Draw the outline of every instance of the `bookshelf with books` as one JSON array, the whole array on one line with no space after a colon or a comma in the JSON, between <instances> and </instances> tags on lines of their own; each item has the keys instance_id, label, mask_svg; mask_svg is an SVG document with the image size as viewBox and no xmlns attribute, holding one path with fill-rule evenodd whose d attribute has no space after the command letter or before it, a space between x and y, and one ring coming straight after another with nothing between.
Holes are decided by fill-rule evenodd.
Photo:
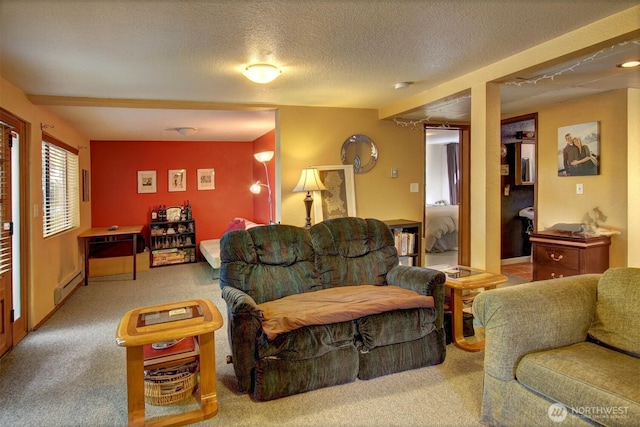
<instances>
[{"instance_id":1,"label":"bookshelf with books","mask_svg":"<svg viewBox=\"0 0 640 427\"><path fill-rule=\"evenodd\" d=\"M387 220L383 221L389 226L393 234L396 247L398 251L399 260L401 265L416 266L421 266L422 260L421 239L422 241L422 223L420 222L401 219Z\"/></svg>"}]
</instances>

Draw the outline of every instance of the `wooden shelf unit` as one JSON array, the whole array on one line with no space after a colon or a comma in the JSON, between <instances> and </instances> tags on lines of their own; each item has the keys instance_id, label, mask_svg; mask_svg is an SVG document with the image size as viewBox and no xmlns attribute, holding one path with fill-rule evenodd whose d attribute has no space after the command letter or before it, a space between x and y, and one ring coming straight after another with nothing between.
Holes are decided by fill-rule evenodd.
<instances>
[{"instance_id":1,"label":"wooden shelf unit","mask_svg":"<svg viewBox=\"0 0 640 427\"><path fill-rule=\"evenodd\" d=\"M383 220L395 234L397 232L413 234L414 236L414 244L413 250L409 250L406 254L401 254L401 251L397 251L402 263L402 259L410 259L413 266L422 266L422 224L421 222L402 219L394 219L392 220Z\"/></svg>"}]
</instances>

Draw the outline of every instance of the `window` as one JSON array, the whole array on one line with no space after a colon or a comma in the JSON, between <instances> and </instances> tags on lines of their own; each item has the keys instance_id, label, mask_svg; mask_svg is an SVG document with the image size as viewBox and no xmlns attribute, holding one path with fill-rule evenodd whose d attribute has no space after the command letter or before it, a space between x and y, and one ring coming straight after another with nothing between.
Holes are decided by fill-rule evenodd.
<instances>
[{"instance_id":1,"label":"window","mask_svg":"<svg viewBox=\"0 0 640 427\"><path fill-rule=\"evenodd\" d=\"M78 150L68 146L45 134L42 143L42 180L43 202L43 236L47 237L66 230L79 226L79 203Z\"/></svg>"}]
</instances>

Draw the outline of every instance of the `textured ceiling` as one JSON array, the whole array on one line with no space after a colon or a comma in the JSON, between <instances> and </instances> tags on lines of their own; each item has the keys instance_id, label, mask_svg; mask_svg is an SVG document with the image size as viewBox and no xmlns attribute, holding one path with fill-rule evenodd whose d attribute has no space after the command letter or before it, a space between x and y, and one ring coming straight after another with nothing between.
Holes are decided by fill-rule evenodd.
<instances>
[{"instance_id":1,"label":"textured ceiling","mask_svg":"<svg viewBox=\"0 0 640 427\"><path fill-rule=\"evenodd\" d=\"M294 105L363 108L379 108L415 94L635 5L637 1L574 0L560 1L479 0L413 1L324 0L238 1L226 0L194 1L0 0L0 73L7 80L93 139L177 139L169 129L185 126L200 128L192 139L244 140L256 138L274 127L276 105ZM407 119L437 118L468 121L468 107L463 99L455 100L456 112L449 112L451 99L410 113ZM248 81L240 72L247 64L266 61L282 68L282 75L269 85L259 85ZM550 96L534 87L504 85L503 108L523 106L523 99ZM638 72L628 72L627 87L638 85ZM577 85L573 81L552 89L552 96ZM395 82L414 81L410 88L394 90ZM639 45L631 43L626 49L637 55ZM144 101L130 108L121 100ZM82 98L95 98L88 104ZM536 76L522 75L525 80Z\"/></svg>"}]
</instances>

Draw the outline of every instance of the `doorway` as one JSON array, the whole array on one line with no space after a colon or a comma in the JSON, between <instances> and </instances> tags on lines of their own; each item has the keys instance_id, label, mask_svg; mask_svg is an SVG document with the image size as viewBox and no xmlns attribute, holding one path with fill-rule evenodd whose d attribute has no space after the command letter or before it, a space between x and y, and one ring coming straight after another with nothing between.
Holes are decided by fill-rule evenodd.
<instances>
[{"instance_id":1,"label":"doorway","mask_svg":"<svg viewBox=\"0 0 640 427\"><path fill-rule=\"evenodd\" d=\"M28 236L25 229L26 219L24 215L27 197L23 188L27 188L26 155L25 123L0 109L0 131L1 135L0 148L0 305L1 309L0 332L0 355L4 354L26 335L27 323L26 263L21 261L26 259L24 239Z\"/></svg>"},{"instance_id":2,"label":"doorway","mask_svg":"<svg viewBox=\"0 0 640 427\"><path fill-rule=\"evenodd\" d=\"M501 125L501 264L506 265L526 263L531 263L531 244L529 240L529 235L535 228L535 207L537 172L537 113L535 113L502 120Z\"/></svg>"},{"instance_id":3,"label":"doorway","mask_svg":"<svg viewBox=\"0 0 640 427\"><path fill-rule=\"evenodd\" d=\"M425 126L425 181L424 230L425 266L443 265L468 264L470 258L469 247L469 194L468 179L470 130L468 126L443 126L435 127Z\"/></svg>"}]
</instances>

